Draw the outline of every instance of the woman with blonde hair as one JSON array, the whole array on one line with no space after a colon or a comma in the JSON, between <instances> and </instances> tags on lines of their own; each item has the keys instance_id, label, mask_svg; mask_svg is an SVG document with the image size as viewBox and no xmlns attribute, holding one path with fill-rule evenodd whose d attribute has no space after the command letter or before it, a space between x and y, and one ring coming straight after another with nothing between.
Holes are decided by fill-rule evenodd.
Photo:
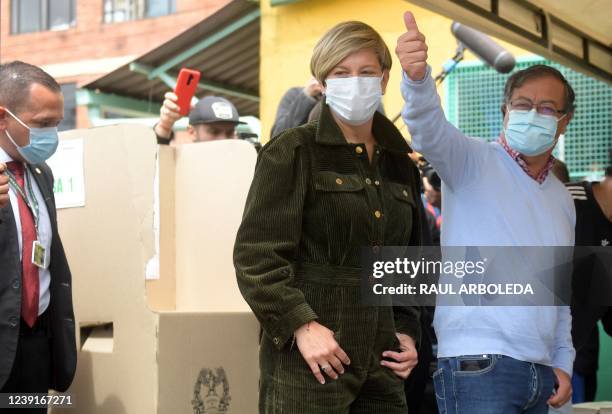
<instances>
[{"instance_id":1,"label":"woman with blonde hair","mask_svg":"<svg viewBox=\"0 0 612 414\"><path fill-rule=\"evenodd\" d=\"M361 304L361 248L367 246L376 252L383 245L420 245L418 170L407 155L411 150L392 122L376 112L389 80L391 55L380 34L362 22L346 22L333 27L317 43L311 61L311 73L323 86L325 101L318 120L284 132L266 145L260 153L234 250L234 259L240 290L263 327L260 354L260 396L259 409L261 413L407 413L403 382L417 362L416 345L420 337L418 311L415 307L365 306Z\"/></svg>"}]
</instances>

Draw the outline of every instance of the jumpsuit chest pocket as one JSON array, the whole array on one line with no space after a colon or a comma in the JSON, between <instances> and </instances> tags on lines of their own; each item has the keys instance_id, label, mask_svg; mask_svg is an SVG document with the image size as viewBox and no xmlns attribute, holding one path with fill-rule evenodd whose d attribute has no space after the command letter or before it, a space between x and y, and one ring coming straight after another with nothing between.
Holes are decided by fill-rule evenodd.
<instances>
[{"instance_id":1,"label":"jumpsuit chest pocket","mask_svg":"<svg viewBox=\"0 0 612 414\"><path fill-rule=\"evenodd\" d=\"M368 199L362 177L357 174L341 174L331 171L321 171L313 174L312 192L305 211L305 220L317 228L316 233L312 237L321 240L326 246L328 263L346 264L349 246L364 244L367 238L369 214Z\"/></svg>"},{"instance_id":2,"label":"jumpsuit chest pocket","mask_svg":"<svg viewBox=\"0 0 612 414\"><path fill-rule=\"evenodd\" d=\"M344 223L353 222L353 225L364 218L363 214L368 211L368 204L364 185L360 176L356 174L341 174L329 171L322 171L314 174L313 181L315 206L317 217L335 227L340 226Z\"/></svg>"},{"instance_id":3,"label":"jumpsuit chest pocket","mask_svg":"<svg viewBox=\"0 0 612 414\"><path fill-rule=\"evenodd\" d=\"M412 228L417 218L416 215L417 208L414 191L410 186L403 184L392 182L387 182L388 194L386 198L387 208L387 216L388 220L386 232L387 236L386 244L395 244L402 245L407 244L412 233Z\"/></svg>"},{"instance_id":4,"label":"jumpsuit chest pocket","mask_svg":"<svg viewBox=\"0 0 612 414\"><path fill-rule=\"evenodd\" d=\"M314 176L314 187L316 191L324 192L343 193L358 192L364 189L363 183L360 177L356 174L341 174L329 171L316 172Z\"/></svg>"},{"instance_id":5,"label":"jumpsuit chest pocket","mask_svg":"<svg viewBox=\"0 0 612 414\"><path fill-rule=\"evenodd\" d=\"M402 203L405 203L409 205L413 208L416 207L415 198L414 200L413 191L411 187L407 185L392 182L387 184L389 188L391 194L394 199Z\"/></svg>"}]
</instances>

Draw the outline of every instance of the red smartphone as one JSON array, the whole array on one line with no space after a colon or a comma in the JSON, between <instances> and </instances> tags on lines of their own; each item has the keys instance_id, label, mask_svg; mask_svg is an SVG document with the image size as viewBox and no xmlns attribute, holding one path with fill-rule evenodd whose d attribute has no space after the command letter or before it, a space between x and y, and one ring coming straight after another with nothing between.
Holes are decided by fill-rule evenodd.
<instances>
[{"instance_id":1,"label":"red smartphone","mask_svg":"<svg viewBox=\"0 0 612 414\"><path fill-rule=\"evenodd\" d=\"M179 112L182 116L186 116L190 111L191 101L196 91L200 77L200 72L192 69L182 68L179 73L176 86L175 87L174 92L178 98L177 103L179 107Z\"/></svg>"}]
</instances>

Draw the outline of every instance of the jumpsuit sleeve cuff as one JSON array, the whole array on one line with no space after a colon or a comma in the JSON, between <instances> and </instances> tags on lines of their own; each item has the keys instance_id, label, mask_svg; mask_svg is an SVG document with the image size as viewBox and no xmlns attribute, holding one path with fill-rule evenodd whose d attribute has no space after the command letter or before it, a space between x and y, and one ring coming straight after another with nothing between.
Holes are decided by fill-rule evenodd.
<instances>
[{"instance_id":1,"label":"jumpsuit sleeve cuff","mask_svg":"<svg viewBox=\"0 0 612 414\"><path fill-rule=\"evenodd\" d=\"M271 330L272 340L276 348L279 350L283 349L289 340L293 337L295 330L307 323L318 318L317 314L312 309L306 302L299 304L287 313L274 324L274 326Z\"/></svg>"}]
</instances>

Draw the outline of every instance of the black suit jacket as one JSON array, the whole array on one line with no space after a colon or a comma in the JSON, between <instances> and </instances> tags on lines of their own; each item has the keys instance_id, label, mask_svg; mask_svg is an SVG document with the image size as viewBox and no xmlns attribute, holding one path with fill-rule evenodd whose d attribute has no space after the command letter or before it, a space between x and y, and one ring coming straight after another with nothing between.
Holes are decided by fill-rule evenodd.
<instances>
[{"instance_id":1,"label":"black suit jacket","mask_svg":"<svg viewBox=\"0 0 612 414\"><path fill-rule=\"evenodd\" d=\"M64 392L71 384L76 368L76 352L75 325L72 300L71 275L63 247L58 232L57 226L55 202L53 194L53 177L50 168L45 164L28 166L45 200L51 221L52 237L50 269L51 278L50 287L50 304L48 310L51 329L51 358L52 362L50 384L50 388ZM16 224L10 203L7 207L0 209L0 389L5 384L11 371L19 337L21 302L21 267Z\"/></svg>"}]
</instances>

